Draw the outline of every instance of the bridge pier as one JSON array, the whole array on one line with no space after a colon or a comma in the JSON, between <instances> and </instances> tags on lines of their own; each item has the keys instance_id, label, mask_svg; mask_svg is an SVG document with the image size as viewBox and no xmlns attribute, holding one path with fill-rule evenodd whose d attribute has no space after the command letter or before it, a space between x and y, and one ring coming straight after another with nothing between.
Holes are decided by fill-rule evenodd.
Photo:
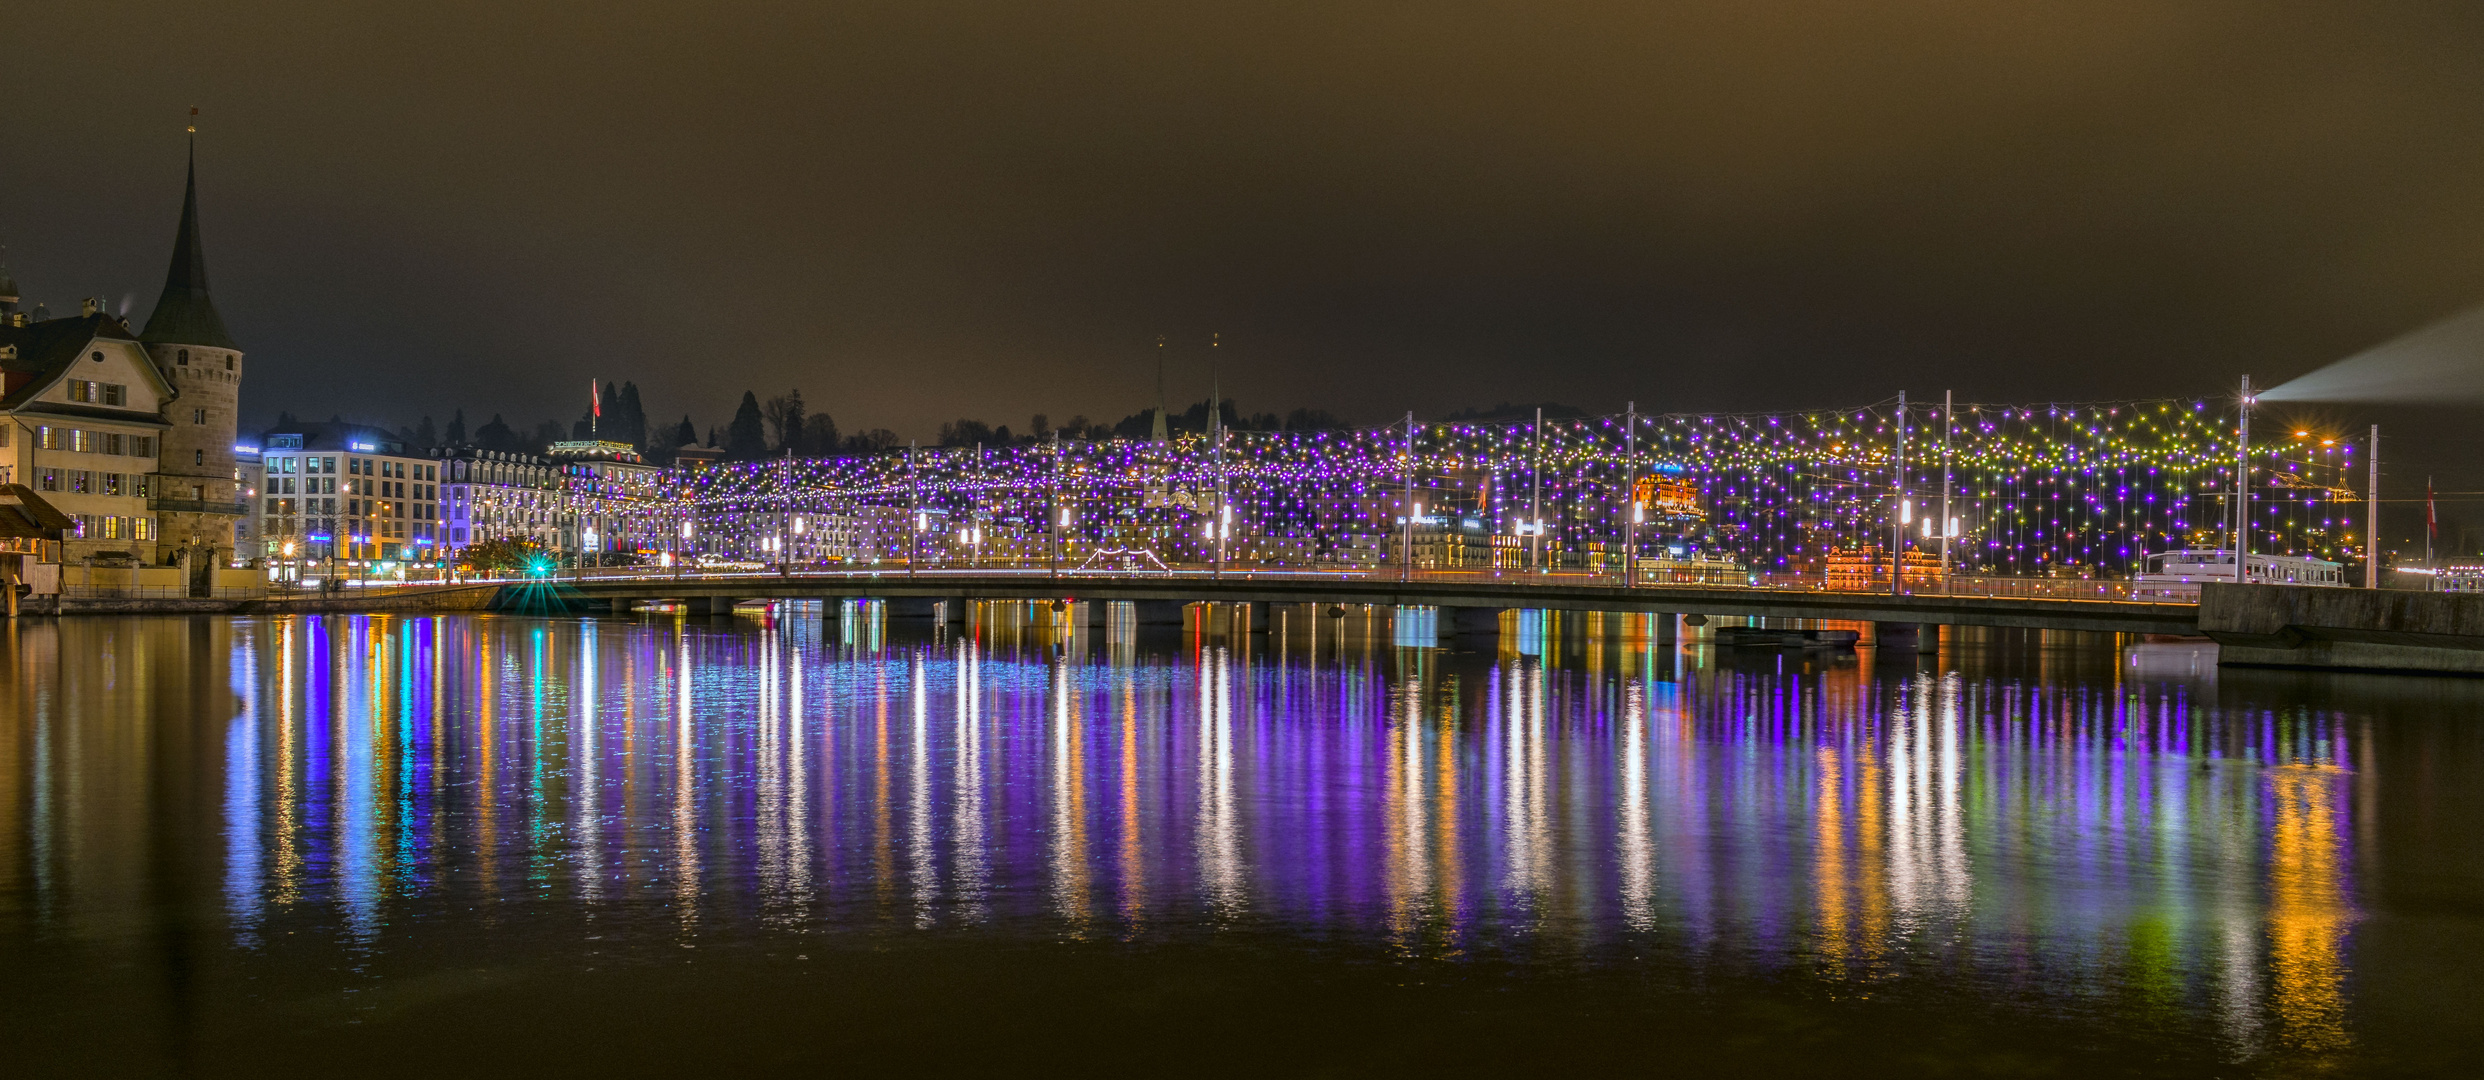
<instances>
[{"instance_id":1,"label":"bridge pier","mask_svg":"<svg viewBox=\"0 0 2484 1080\"><path fill-rule=\"evenodd\" d=\"M1504 609L1485 607L1443 607L1439 609L1438 624L1439 635L1442 639L1497 640L1501 632L1501 614Z\"/></svg>"},{"instance_id":2,"label":"bridge pier","mask_svg":"<svg viewBox=\"0 0 2484 1080\"><path fill-rule=\"evenodd\" d=\"M843 620L844 598L831 596L822 598L822 611L821 620L824 627L834 627Z\"/></svg>"},{"instance_id":3,"label":"bridge pier","mask_svg":"<svg viewBox=\"0 0 2484 1080\"><path fill-rule=\"evenodd\" d=\"M970 597L951 597L941 599L942 622L963 627L972 626L974 602Z\"/></svg>"},{"instance_id":4,"label":"bridge pier","mask_svg":"<svg viewBox=\"0 0 2484 1080\"><path fill-rule=\"evenodd\" d=\"M635 600L627 598L616 598L609 601L609 612L613 617L622 618L629 617L633 612Z\"/></svg>"},{"instance_id":5,"label":"bridge pier","mask_svg":"<svg viewBox=\"0 0 2484 1080\"><path fill-rule=\"evenodd\" d=\"M1927 647L1937 650L1939 641L1939 623L1874 622L1875 644L1882 649L1915 650Z\"/></svg>"},{"instance_id":6,"label":"bridge pier","mask_svg":"<svg viewBox=\"0 0 2484 1080\"><path fill-rule=\"evenodd\" d=\"M1168 626L1179 627L1184 624L1184 613L1188 605L1185 601L1165 600L1138 600L1130 602L1134 608L1135 624L1142 626Z\"/></svg>"}]
</instances>

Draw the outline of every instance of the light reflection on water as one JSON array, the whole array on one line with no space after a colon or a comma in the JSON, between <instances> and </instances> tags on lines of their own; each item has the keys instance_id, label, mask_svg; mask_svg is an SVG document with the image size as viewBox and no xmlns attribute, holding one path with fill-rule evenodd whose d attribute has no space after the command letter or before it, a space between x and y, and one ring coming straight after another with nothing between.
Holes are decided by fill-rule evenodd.
<instances>
[{"instance_id":1,"label":"light reflection on water","mask_svg":"<svg viewBox=\"0 0 2484 1080\"><path fill-rule=\"evenodd\" d=\"M1329 639L1180 637L1136 645L992 625L969 637L847 623L823 633L814 610L728 621L334 617L259 621L71 620L15 630L0 772L0 935L101 938L143 906L166 815L211 820L219 947L250 953L275 931L313 927L365 955L413 947L429 919L520 909L580 913L680 945L754 936L957 932L1150 943L1247 926L1311 941L1366 942L1409 960L1483 957L1549 968L1663 963L1667 972L1799 981L1837 995L1896 989L2198 1037L2227 1058L2343 1059L2357 1051L2355 942L2381 789L2372 719L2342 702L2225 703L2213 678L2147 676L2123 653L2096 662L1964 647L1917 664L1648 646L1643 623L1565 650L1561 619L1531 615L1499 654L1399 647L1399 631L1319 624Z\"/></svg>"}]
</instances>

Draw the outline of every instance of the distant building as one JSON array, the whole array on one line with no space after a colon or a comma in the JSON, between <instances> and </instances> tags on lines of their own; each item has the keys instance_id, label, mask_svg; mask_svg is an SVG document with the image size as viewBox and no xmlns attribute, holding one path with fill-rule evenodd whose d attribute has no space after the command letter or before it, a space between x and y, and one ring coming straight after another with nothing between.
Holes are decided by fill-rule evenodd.
<instances>
[{"instance_id":1,"label":"distant building","mask_svg":"<svg viewBox=\"0 0 2484 1080\"><path fill-rule=\"evenodd\" d=\"M547 457L466 447L440 447L431 450L443 478L442 522L447 546L452 550L491 540L531 541L549 551L564 550L562 468Z\"/></svg>"},{"instance_id":2,"label":"distant building","mask_svg":"<svg viewBox=\"0 0 2484 1080\"><path fill-rule=\"evenodd\" d=\"M142 333L89 299L79 316L58 318L22 311L16 282L0 267L0 484L22 482L74 522L64 541L66 561L109 560L187 567L191 595L208 595L215 570L235 560L237 528L250 510L240 496L245 480L233 456L241 353L212 304L203 256L193 160L166 283Z\"/></svg>"},{"instance_id":3,"label":"distant building","mask_svg":"<svg viewBox=\"0 0 2484 1080\"><path fill-rule=\"evenodd\" d=\"M63 557L70 564L103 555L146 565L164 562L165 543L151 503L158 490L157 462L167 426L162 416L175 393L127 325L99 312L37 322L16 311L14 296L0 296L8 311L0 328L0 463L0 484L23 483L71 520Z\"/></svg>"},{"instance_id":4,"label":"distant building","mask_svg":"<svg viewBox=\"0 0 2484 1080\"><path fill-rule=\"evenodd\" d=\"M260 467L256 476L257 552L279 581L372 571L387 563L433 561L443 555L440 463L425 453L413 452L381 429L341 424L309 424L267 431L256 441Z\"/></svg>"},{"instance_id":5,"label":"distant building","mask_svg":"<svg viewBox=\"0 0 2484 1080\"><path fill-rule=\"evenodd\" d=\"M597 555L616 552L651 555L668 550L668 526L660 512L660 470L648 464L631 444L596 440L552 442L547 455L562 473L563 502L569 518L563 522L560 551Z\"/></svg>"}]
</instances>

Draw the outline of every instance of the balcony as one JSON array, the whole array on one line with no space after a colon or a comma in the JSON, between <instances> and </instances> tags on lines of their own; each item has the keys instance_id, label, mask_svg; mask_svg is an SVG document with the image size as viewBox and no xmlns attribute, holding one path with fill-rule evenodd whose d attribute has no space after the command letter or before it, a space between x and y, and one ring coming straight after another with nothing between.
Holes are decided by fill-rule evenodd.
<instances>
[{"instance_id":1,"label":"balcony","mask_svg":"<svg viewBox=\"0 0 2484 1080\"><path fill-rule=\"evenodd\" d=\"M149 511L171 513L198 513L237 516L247 516L251 509L248 503L240 501L222 502L167 498L149 498L148 505Z\"/></svg>"}]
</instances>

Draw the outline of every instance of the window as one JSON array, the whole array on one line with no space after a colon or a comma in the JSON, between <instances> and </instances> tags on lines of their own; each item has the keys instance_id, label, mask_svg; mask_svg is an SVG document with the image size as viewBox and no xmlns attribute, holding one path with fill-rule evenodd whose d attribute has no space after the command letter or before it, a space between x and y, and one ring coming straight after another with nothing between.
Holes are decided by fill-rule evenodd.
<instances>
[{"instance_id":1,"label":"window","mask_svg":"<svg viewBox=\"0 0 2484 1080\"><path fill-rule=\"evenodd\" d=\"M272 449L300 449L302 445L302 436L297 434L291 435L278 435L270 437L267 441L267 446Z\"/></svg>"},{"instance_id":2,"label":"window","mask_svg":"<svg viewBox=\"0 0 2484 1080\"><path fill-rule=\"evenodd\" d=\"M321 459L322 463L320 471L327 473L332 473L336 472L336 458L332 457L325 457Z\"/></svg>"},{"instance_id":3,"label":"window","mask_svg":"<svg viewBox=\"0 0 2484 1080\"><path fill-rule=\"evenodd\" d=\"M99 474L101 480L100 493L107 495L122 495L122 474L109 472Z\"/></svg>"},{"instance_id":4,"label":"window","mask_svg":"<svg viewBox=\"0 0 2484 1080\"><path fill-rule=\"evenodd\" d=\"M60 450L60 430L47 425L36 427L37 448L49 450Z\"/></svg>"},{"instance_id":5,"label":"window","mask_svg":"<svg viewBox=\"0 0 2484 1080\"><path fill-rule=\"evenodd\" d=\"M194 465L204 466L204 453L203 449L194 450Z\"/></svg>"},{"instance_id":6,"label":"window","mask_svg":"<svg viewBox=\"0 0 2484 1080\"><path fill-rule=\"evenodd\" d=\"M12 423L0 423L0 448L6 448L10 445L11 433L16 425Z\"/></svg>"},{"instance_id":7,"label":"window","mask_svg":"<svg viewBox=\"0 0 2484 1080\"><path fill-rule=\"evenodd\" d=\"M231 371L236 369L236 358L232 356L228 355L225 359L226 370Z\"/></svg>"},{"instance_id":8,"label":"window","mask_svg":"<svg viewBox=\"0 0 2484 1080\"><path fill-rule=\"evenodd\" d=\"M68 474L69 492L81 494L91 493L93 485L92 478L93 474L86 470L70 470Z\"/></svg>"},{"instance_id":9,"label":"window","mask_svg":"<svg viewBox=\"0 0 2484 1080\"><path fill-rule=\"evenodd\" d=\"M102 527L101 531L103 539L118 539L121 535L123 518L116 516L103 516L101 520Z\"/></svg>"},{"instance_id":10,"label":"window","mask_svg":"<svg viewBox=\"0 0 2484 1080\"><path fill-rule=\"evenodd\" d=\"M185 349L177 351L177 366L188 366L190 360L189 351Z\"/></svg>"},{"instance_id":11,"label":"window","mask_svg":"<svg viewBox=\"0 0 2484 1080\"><path fill-rule=\"evenodd\" d=\"M132 436L131 443L130 455L148 458L156 457L155 439L151 436Z\"/></svg>"},{"instance_id":12,"label":"window","mask_svg":"<svg viewBox=\"0 0 2484 1080\"><path fill-rule=\"evenodd\" d=\"M90 352L90 359L92 362L101 363L105 361L105 355L101 350Z\"/></svg>"},{"instance_id":13,"label":"window","mask_svg":"<svg viewBox=\"0 0 2484 1080\"><path fill-rule=\"evenodd\" d=\"M107 454L120 455L124 453L125 445L125 437L119 433L108 433L100 433L101 447L100 452Z\"/></svg>"},{"instance_id":14,"label":"window","mask_svg":"<svg viewBox=\"0 0 2484 1080\"><path fill-rule=\"evenodd\" d=\"M41 469L37 475L37 490L58 492L61 488L59 469Z\"/></svg>"},{"instance_id":15,"label":"window","mask_svg":"<svg viewBox=\"0 0 2484 1080\"><path fill-rule=\"evenodd\" d=\"M126 401L126 387L121 384L105 384L103 388L102 403L107 405L116 406L124 405Z\"/></svg>"},{"instance_id":16,"label":"window","mask_svg":"<svg viewBox=\"0 0 2484 1080\"><path fill-rule=\"evenodd\" d=\"M93 400L95 383L81 380L69 380L66 385L68 399L73 402L88 402Z\"/></svg>"},{"instance_id":17,"label":"window","mask_svg":"<svg viewBox=\"0 0 2484 1080\"><path fill-rule=\"evenodd\" d=\"M149 496L150 488L150 481L147 474L132 474L132 495L143 498Z\"/></svg>"},{"instance_id":18,"label":"window","mask_svg":"<svg viewBox=\"0 0 2484 1080\"><path fill-rule=\"evenodd\" d=\"M151 518L142 517L132 518L133 528L132 539L145 540L154 538Z\"/></svg>"},{"instance_id":19,"label":"window","mask_svg":"<svg viewBox=\"0 0 2484 1080\"><path fill-rule=\"evenodd\" d=\"M69 438L69 449L73 452L85 453L94 451L95 447L91 433L82 429L72 429L68 432Z\"/></svg>"}]
</instances>

